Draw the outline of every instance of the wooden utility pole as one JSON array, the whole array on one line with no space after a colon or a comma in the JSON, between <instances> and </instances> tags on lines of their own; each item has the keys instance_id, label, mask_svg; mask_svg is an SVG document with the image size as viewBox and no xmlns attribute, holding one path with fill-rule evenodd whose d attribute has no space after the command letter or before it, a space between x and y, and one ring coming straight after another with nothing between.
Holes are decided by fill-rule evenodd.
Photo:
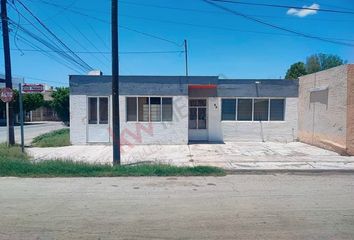
<instances>
[{"instance_id":1,"label":"wooden utility pole","mask_svg":"<svg viewBox=\"0 0 354 240\"><path fill-rule=\"evenodd\" d=\"M111 19L112 46L112 103L113 125L112 123L113 129L113 165L120 165L121 161L120 154L120 127L119 104L119 67L118 44L118 0L112 0Z\"/></svg>"},{"instance_id":2,"label":"wooden utility pole","mask_svg":"<svg viewBox=\"0 0 354 240\"><path fill-rule=\"evenodd\" d=\"M12 84L11 63L10 53L9 32L8 26L7 7L7 0L1 0L1 16L2 24L3 46L4 52L5 74L5 80L6 88L8 88L12 89ZM9 128L8 135L9 142L10 146L15 144L14 129L14 113L13 104L11 101L9 104L8 118L7 116Z\"/></svg>"}]
</instances>

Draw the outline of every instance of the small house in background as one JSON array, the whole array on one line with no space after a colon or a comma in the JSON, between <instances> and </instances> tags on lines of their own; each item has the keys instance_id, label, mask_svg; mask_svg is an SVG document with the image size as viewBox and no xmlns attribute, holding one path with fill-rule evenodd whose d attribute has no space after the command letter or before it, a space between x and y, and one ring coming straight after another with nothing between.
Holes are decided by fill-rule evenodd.
<instances>
[{"instance_id":1,"label":"small house in background","mask_svg":"<svg viewBox=\"0 0 354 240\"><path fill-rule=\"evenodd\" d=\"M297 137L297 131L298 81L261 79L220 79L214 76L120 76L120 112L121 144L125 145L148 144L187 144L191 142L256 141L271 141L288 142L295 141ZM70 77L70 136L72 144L78 144L111 143L113 138L112 133L112 117L111 76L93 75L75 75Z\"/></svg>"},{"instance_id":2,"label":"small house in background","mask_svg":"<svg viewBox=\"0 0 354 240\"><path fill-rule=\"evenodd\" d=\"M50 105L46 105L39 108L30 112L26 113L26 121L28 122L47 121L60 121L60 120L57 114L54 110ZM45 84L44 89L45 89L43 93L44 101L52 101L52 93L56 90L53 90L53 88L46 85Z\"/></svg>"},{"instance_id":3,"label":"small house in background","mask_svg":"<svg viewBox=\"0 0 354 240\"><path fill-rule=\"evenodd\" d=\"M25 120L26 122L47 121L60 121L56 113L51 106L47 105L39 108L35 110L28 112L25 113ZM45 84L44 85L44 92L42 93L45 101L51 101L52 99L53 88ZM6 112L5 107L0 107L0 125L6 125ZM19 89L19 85L20 83L24 83L24 79L22 78L18 78L14 77L12 80L13 84L13 89L17 90ZM0 88L4 88L5 86L5 76L2 74L0 74ZM16 115L15 118L15 122L18 122L18 115ZM4 104L1 102L0 100L0 104Z\"/></svg>"}]
</instances>

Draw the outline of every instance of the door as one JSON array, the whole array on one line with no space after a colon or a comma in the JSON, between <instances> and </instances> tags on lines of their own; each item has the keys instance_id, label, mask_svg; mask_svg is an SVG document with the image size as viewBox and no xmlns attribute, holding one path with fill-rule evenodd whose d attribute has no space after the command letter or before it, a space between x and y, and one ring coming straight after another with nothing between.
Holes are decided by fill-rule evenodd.
<instances>
[{"instance_id":1,"label":"door","mask_svg":"<svg viewBox=\"0 0 354 240\"><path fill-rule=\"evenodd\" d=\"M87 134L87 142L92 143L107 143L110 141L109 132L110 134L109 119L109 97L88 97L88 111Z\"/></svg>"},{"instance_id":2,"label":"door","mask_svg":"<svg viewBox=\"0 0 354 240\"><path fill-rule=\"evenodd\" d=\"M207 99L189 99L189 141L207 141L208 139L207 118Z\"/></svg>"}]
</instances>

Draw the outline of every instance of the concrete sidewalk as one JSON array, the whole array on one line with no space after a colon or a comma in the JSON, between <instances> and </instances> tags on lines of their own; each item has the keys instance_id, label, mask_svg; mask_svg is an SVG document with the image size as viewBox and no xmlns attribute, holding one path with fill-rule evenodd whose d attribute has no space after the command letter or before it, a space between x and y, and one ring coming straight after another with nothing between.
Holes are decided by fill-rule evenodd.
<instances>
[{"instance_id":1,"label":"concrete sidewalk","mask_svg":"<svg viewBox=\"0 0 354 240\"><path fill-rule=\"evenodd\" d=\"M224 144L202 144L180 145L146 145L122 146L122 164L130 164L140 162L150 162L171 164L179 166L199 166L199 165L220 167L229 170L237 171L238 170L354 170L354 157L349 157L341 156L333 152L298 142L287 143L261 142L229 142ZM57 148L28 148L27 152L37 161L52 159L67 159L92 163L97 163L108 164L112 163L112 145L86 145L84 146L72 146Z\"/></svg>"}]
</instances>

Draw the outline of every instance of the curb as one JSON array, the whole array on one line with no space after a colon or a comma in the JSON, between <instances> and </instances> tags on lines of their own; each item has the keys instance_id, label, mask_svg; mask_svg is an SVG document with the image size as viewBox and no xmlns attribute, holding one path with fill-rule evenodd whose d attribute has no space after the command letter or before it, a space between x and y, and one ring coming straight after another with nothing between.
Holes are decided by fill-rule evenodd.
<instances>
[{"instance_id":1,"label":"curb","mask_svg":"<svg viewBox=\"0 0 354 240\"><path fill-rule=\"evenodd\" d=\"M238 169L232 170L228 169L224 169L227 175L248 174L262 175L275 174L303 174L301 175L310 174L319 174L317 175L324 174L354 174L354 169Z\"/></svg>"}]
</instances>

